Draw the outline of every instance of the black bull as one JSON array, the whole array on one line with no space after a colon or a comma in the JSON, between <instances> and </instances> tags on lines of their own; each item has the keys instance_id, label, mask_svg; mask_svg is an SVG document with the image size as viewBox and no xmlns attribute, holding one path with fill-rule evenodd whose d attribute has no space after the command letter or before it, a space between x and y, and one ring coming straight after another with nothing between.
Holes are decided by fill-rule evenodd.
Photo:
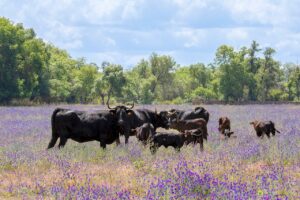
<instances>
[{"instance_id":1,"label":"black bull","mask_svg":"<svg viewBox=\"0 0 300 200\"><path fill-rule=\"evenodd\" d=\"M131 108L129 108L125 106L117 106L113 108L111 108L108 104L108 109L109 107L110 111L115 113L117 117L118 121L117 122L119 129L120 134L125 136L125 144L129 143L128 142L129 136L133 135L135 133L131 130L143 125L145 123L150 123L154 126L154 131L159 127L165 128L169 128L169 122L167 114L167 111L162 111L158 113L147 109L138 109L132 110L132 109L134 105L133 104Z\"/></svg>"},{"instance_id":2,"label":"black bull","mask_svg":"<svg viewBox=\"0 0 300 200\"><path fill-rule=\"evenodd\" d=\"M94 140L99 141L102 148L105 148L107 144L113 143L119 136L117 128L117 119L114 112L106 111L98 111L91 113L86 112L82 111L73 111L73 110L57 108L53 112L51 120L52 128L52 137L47 149L54 147L55 144L58 138L60 137L59 148L64 147L64 146L69 138L80 143Z\"/></svg>"}]
</instances>

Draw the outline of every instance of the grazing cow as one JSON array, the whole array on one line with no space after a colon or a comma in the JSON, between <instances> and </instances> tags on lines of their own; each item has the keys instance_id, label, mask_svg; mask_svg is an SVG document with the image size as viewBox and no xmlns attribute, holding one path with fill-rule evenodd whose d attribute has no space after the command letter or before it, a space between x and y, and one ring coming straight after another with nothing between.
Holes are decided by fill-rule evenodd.
<instances>
[{"instance_id":1,"label":"grazing cow","mask_svg":"<svg viewBox=\"0 0 300 200\"><path fill-rule=\"evenodd\" d=\"M170 119L171 122L179 120L185 120L194 119L203 118L207 123L209 120L209 112L205 109L202 107L197 107L193 110L182 110L172 109L168 112Z\"/></svg>"},{"instance_id":2,"label":"grazing cow","mask_svg":"<svg viewBox=\"0 0 300 200\"><path fill-rule=\"evenodd\" d=\"M171 146L177 150L178 151L180 151L180 148L183 146L187 139L188 138L186 134L182 133L177 134L173 133L165 133L159 132L155 134L151 140L150 149L151 153L154 154L160 146L164 146L166 148L170 146Z\"/></svg>"},{"instance_id":3,"label":"grazing cow","mask_svg":"<svg viewBox=\"0 0 300 200\"><path fill-rule=\"evenodd\" d=\"M142 142L145 146L149 140L149 139L153 137L155 133L153 125L150 123L144 123L142 126L138 127L132 131L135 133L135 134L138 140Z\"/></svg>"},{"instance_id":4,"label":"grazing cow","mask_svg":"<svg viewBox=\"0 0 300 200\"><path fill-rule=\"evenodd\" d=\"M47 149L53 148L58 138L60 137L59 148L63 148L69 138L80 143L94 140L99 141L102 148L106 148L106 145L114 142L118 137L117 122L117 118L113 112L105 111L98 111L90 113L83 111L73 111L75 110L57 108L54 111L51 118L52 130L52 137Z\"/></svg>"},{"instance_id":5,"label":"grazing cow","mask_svg":"<svg viewBox=\"0 0 300 200\"><path fill-rule=\"evenodd\" d=\"M113 108L110 107L108 102L107 106L110 110L110 111L115 113L117 117L117 123L119 128L120 134L125 136L125 144L129 143L128 142L129 136L135 135L133 134L131 130L141 126L145 123L152 123L155 132L158 127L166 128L169 128L169 122L166 111L162 111L159 113L146 109L139 109L133 110L131 109L135 106L134 105L133 103L131 107L121 106L117 106Z\"/></svg>"},{"instance_id":6,"label":"grazing cow","mask_svg":"<svg viewBox=\"0 0 300 200\"><path fill-rule=\"evenodd\" d=\"M183 120L173 121L173 123L171 123L170 128L176 129L177 130L183 133L186 130L200 129L201 130L203 134L203 137L206 141L207 139L208 134L207 131L207 124L206 120L202 119L203 118L199 118L197 119Z\"/></svg>"},{"instance_id":7,"label":"grazing cow","mask_svg":"<svg viewBox=\"0 0 300 200\"><path fill-rule=\"evenodd\" d=\"M201 129L195 129L191 130L186 130L185 133L186 137L187 135L186 144L187 145L191 143L195 144L199 143L200 145L200 149L202 152L204 148L203 147L203 140L204 138L203 133Z\"/></svg>"},{"instance_id":8,"label":"grazing cow","mask_svg":"<svg viewBox=\"0 0 300 200\"><path fill-rule=\"evenodd\" d=\"M250 125L253 125L254 128L258 137L263 137L264 134L266 134L268 138L270 138L270 134L271 132L273 136L275 136L275 132L281 133L275 128L275 126L274 122L270 121L260 121L256 120L252 122L250 122Z\"/></svg>"},{"instance_id":9,"label":"grazing cow","mask_svg":"<svg viewBox=\"0 0 300 200\"><path fill-rule=\"evenodd\" d=\"M227 138L227 137L230 138L230 136L235 132L230 132L231 127L230 124L230 119L227 117L222 117L220 118L219 119L219 126L218 128L219 132Z\"/></svg>"},{"instance_id":10,"label":"grazing cow","mask_svg":"<svg viewBox=\"0 0 300 200\"><path fill-rule=\"evenodd\" d=\"M177 133L179 134L171 133L166 133L160 132L156 134L151 138L151 142L150 149L151 153L154 154L160 146L164 146L166 148L170 146L174 148L178 151L180 151L180 148L185 144L187 145L191 143L195 144L198 143L200 144L200 150L203 151L203 134L201 130L199 129L195 129L193 130L186 130L185 133Z\"/></svg>"}]
</instances>

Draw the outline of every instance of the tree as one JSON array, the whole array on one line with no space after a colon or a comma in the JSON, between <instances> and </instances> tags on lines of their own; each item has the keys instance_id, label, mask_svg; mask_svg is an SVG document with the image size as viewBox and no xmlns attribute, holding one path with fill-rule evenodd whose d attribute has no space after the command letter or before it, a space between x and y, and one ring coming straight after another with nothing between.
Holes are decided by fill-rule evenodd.
<instances>
[{"instance_id":1,"label":"tree","mask_svg":"<svg viewBox=\"0 0 300 200\"><path fill-rule=\"evenodd\" d=\"M271 89L277 85L278 85L280 75L279 74L280 69L279 68L279 63L273 59L273 55L277 52L275 50L269 47L265 49L264 54L264 58L261 62L261 66L258 72L257 77L259 93L259 96L262 101L269 100L270 92Z\"/></svg>"},{"instance_id":2,"label":"tree","mask_svg":"<svg viewBox=\"0 0 300 200\"><path fill-rule=\"evenodd\" d=\"M220 91L223 96L224 100L227 101L231 100L238 101L242 99L243 95L243 91L245 83L245 79L246 79L244 66L242 65L245 53L236 53L232 47L224 45L223 45L217 49L216 57L215 62L219 65L220 75Z\"/></svg>"},{"instance_id":3,"label":"tree","mask_svg":"<svg viewBox=\"0 0 300 200\"><path fill-rule=\"evenodd\" d=\"M103 78L103 74L101 75L96 79L94 85L93 90L92 94L93 92L94 97L100 96L101 100L101 104L104 105L105 103L105 97L108 96L109 89L109 85L107 81Z\"/></svg>"},{"instance_id":4,"label":"tree","mask_svg":"<svg viewBox=\"0 0 300 200\"><path fill-rule=\"evenodd\" d=\"M299 101L300 99L300 69L299 65L296 65L292 63L289 63L284 66L285 70L285 80L288 92L288 99L291 100L295 100Z\"/></svg>"},{"instance_id":5,"label":"tree","mask_svg":"<svg viewBox=\"0 0 300 200\"><path fill-rule=\"evenodd\" d=\"M24 42L22 48L22 53L20 56L20 60L18 66L18 79L19 83L20 97L24 98L29 98L32 100L36 98L47 98L50 96L49 85L49 65L50 55L45 44L42 40L36 39L33 38L34 33L30 30L31 37Z\"/></svg>"},{"instance_id":6,"label":"tree","mask_svg":"<svg viewBox=\"0 0 300 200\"><path fill-rule=\"evenodd\" d=\"M98 69L97 66L91 65L83 65L85 66L81 66L78 70L75 71L75 79L76 81L74 86L73 93L77 98L80 102L88 102L92 100L92 89L94 89L95 79L96 81L98 71L96 70Z\"/></svg>"},{"instance_id":7,"label":"tree","mask_svg":"<svg viewBox=\"0 0 300 200\"><path fill-rule=\"evenodd\" d=\"M108 95L108 102L110 99L112 94L121 99L122 97L122 89L123 87L126 83L126 79L124 75L122 66L121 65L109 64L109 65L104 67L103 70L103 80L107 82L109 86ZM124 99L123 100L124 102Z\"/></svg>"},{"instance_id":8,"label":"tree","mask_svg":"<svg viewBox=\"0 0 300 200\"><path fill-rule=\"evenodd\" d=\"M197 64L190 65L189 70L191 76L193 80L193 82L192 87L195 88L199 86L206 87L209 82L210 78L210 74L209 70L205 67L205 65L201 63L197 63Z\"/></svg>"},{"instance_id":9,"label":"tree","mask_svg":"<svg viewBox=\"0 0 300 200\"><path fill-rule=\"evenodd\" d=\"M154 84L151 90L152 93L156 92L156 97L161 100L170 100L172 97L170 93L170 87L168 87L172 84L173 80L173 75L171 72L176 69L175 68L176 63L174 59L173 58L169 56L163 55L160 56L154 53L150 56L149 62L152 74L155 76L156 80L156 84Z\"/></svg>"},{"instance_id":10,"label":"tree","mask_svg":"<svg viewBox=\"0 0 300 200\"><path fill-rule=\"evenodd\" d=\"M17 61L18 55L21 51L20 47L20 43L23 43L19 35L22 34L22 29L13 25L8 19L4 18L0 18L0 102L8 102L13 98L18 96L18 92L17 69Z\"/></svg>"},{"instance_id":11,"label":"tree","mask_svg":"<svg viewBox=\"0 0 300 200\"><path fill-rule=\"evenodd\" d=\"M249 89L248 98L250 100L255 101L257 98L256 90L257 88L255 78L255 76L260 67L259 63L259 59L256 57L256 53L257 53L262 49L259 49L259 45L256 41L252 41L251 47L248 49L249 53L248 72L248 82L247 84Z\"/></svg>"},{"instance_id":12,"label":"tree","mask_svg":"<svg viewBox=\"0 0 300 200\"><path fill-rule=\"evenodd\" d=\"M72 89L74 89L75 81L76 61L71 58L69 54L65 51L59 49L49 44L48 48L50 53L49 67L50 75L49 85L51 98L55 101L62 101L75 102L76 98L74 92L72 92Z\"/></svg>"}]
</instances>

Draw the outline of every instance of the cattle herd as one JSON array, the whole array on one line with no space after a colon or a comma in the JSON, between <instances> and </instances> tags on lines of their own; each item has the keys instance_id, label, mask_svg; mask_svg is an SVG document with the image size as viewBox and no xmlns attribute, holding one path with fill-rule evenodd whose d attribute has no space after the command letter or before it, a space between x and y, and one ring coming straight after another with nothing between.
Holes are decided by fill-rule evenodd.
<instances>
[{"instance_id":1,"label":"cattle herd","mask_svg":"<svg viewBox=\"0 0 300 200\"><path fill-rule=\"evenodd\" d=\"M209 112L201 106L191 110L182 110L172 109L168 111L163 111L159 112L146 109L133 109L134 105L128 106L121 105L114 107L110 107L107 103L108 109L90 112L84 111L78 111L69 109L57 108L54 111L51 118L52 132L52 137L47 149L54 147L59 137L60 139L58 147L63 148L69 138L80 143L94 140L99 141L102 148L106 148L106 145L115 142L120 145L120 135L125 135L125 144L128 143L129 136L136 136L138 140L145 146L149 144L151 153L155 153L160 146L166 147L170 146L174 147L178 152L183 145L195 144L199 143L201 152L203 149L203 141L208 139L207 125L209 118ZM271 133L275 136L275 132L279 132L272 121L254 121L250 123L254 128L258 137L262 137L266 134L269 139ZM228 117L220 117L218 129L223 138L228 139L234 132L231 131L230 120ZM157 131L157 128L172 129L178 130L178 133L170 132L166 131L162 132Z\"/></svg>"}]
</instances>

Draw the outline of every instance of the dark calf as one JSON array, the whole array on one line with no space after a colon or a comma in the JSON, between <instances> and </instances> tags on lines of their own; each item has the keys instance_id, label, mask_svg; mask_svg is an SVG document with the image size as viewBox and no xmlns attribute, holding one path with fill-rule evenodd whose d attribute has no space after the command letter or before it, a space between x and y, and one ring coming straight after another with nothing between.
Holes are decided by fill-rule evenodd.
<instances>
[{"instance_id":1,"label":"dark calf","mask_svg":"<svg viewBox=\"0 0 300 200\"><path fill-rule=\"evenodd\" d=\"M145 146L147 144L151 136L152 137L153 137L155 133L154 128L154 126L150 123L144 123L143 125L135 129L133 129L133 133L135 133L138 140L142 142Z\"/></svg>"},{"instance_id":2,"label":"dark calf","mask_svg":"<svg viewBox=\"0 0 300 200\"><path fill-rule=\"evenodd\" d=\"M218 129L220 133L226 137L228 137L228 138L235 132L230 132L231 127L230 124L230 119L227 117L223 117L219 118L219 125Z\"/></svg>"},{"instance_id":3,"label":"dark calf","mask_svg":"<svg viewBox=\"0 0 300 200\"><path fill-rule=\"evenodd\" d=\"M175 129L181 132L185 132L186 130L190 130L197 129L201 130L204 139L207 140L208 133L207 132L207 124L206 120L205 120L201 118L197 118L199 119L183 120L177 120L177 121L172 123L170 127L171 128Z\"/></svg>"},{"instance_id":4,"label":"dark calf","mask_svg":"<svg viewBox=\"0 0 300 200\"><path fill-rule=\"evenodd\" d=\"M268 138L270 138L270 134L271 132L273 136L275 136L275 132L281 133L275 128L275 126L274 122L270 121L260 121L256 120L252 122L250 122L250 125L253 125L254 128L258 137L263 137L264 134L266 134Z\"/></svg>"},{"instance_id":5,"label":"dark calf","mask_svg":"<svg viewBox=\"0 0 300 200\"><path fill-rule=\"evenodd\" d=\"M186 130L185 132L186 138L187 136L185 144L187 145L191 143L195 144L199 143L200 145L200 149L202 152L204 148L203 147L203 134L201 130L202 129L196 129L192 130Z\"/></svg>"},{"instance_id":6,"label":"dark calf","mask_svg":"<svg viewBox=\"0 0 300 200\"><path fill-rule=\"evenodd\" d=\"M180 151L180 148L183 146L187 139L187 135L183 133L176 134L172 133L162 133L160 132L153 136L152 140L151 141L150 150L152 154L154 154L160 146L164 146L166 148L170 146L171 146L177 150L178 151Z\"/></svg>"}]
</instances>

